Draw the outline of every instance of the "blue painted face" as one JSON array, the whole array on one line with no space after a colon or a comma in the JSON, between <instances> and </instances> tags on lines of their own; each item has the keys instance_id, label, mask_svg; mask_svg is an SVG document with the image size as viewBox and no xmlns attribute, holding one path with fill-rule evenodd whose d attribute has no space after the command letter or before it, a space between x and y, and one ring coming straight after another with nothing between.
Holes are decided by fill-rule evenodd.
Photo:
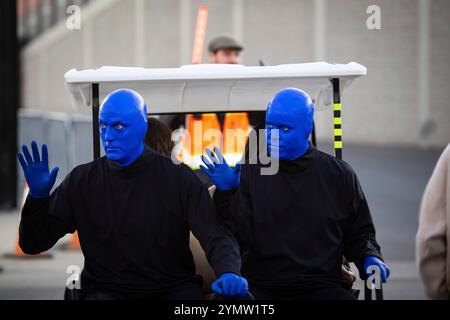
<instances>
[{"instance_id":1,"label":"blue painted face","mask_svg":"<svg viewBox=\"0 0 450 320\"><path fill-rule=\"evenodd\" d=\"M269 152L272 156L277 157L282 160L293 160L303 155L307 150L309 146L309 137L312 130L314 109L312 100L307 93L299 89L293 88L285 88L278 92L269 104L266 113L266 135ZM273 130L278 128L278 138Z\"/></svg>"},{"instance_id":2,"label":"blue painted face","mask_svg":"<svg viewBox=\"0 0 450 320\"><path fill-rule=\"evenodd\" d=\"M118 89L107 96L101 104L99 114L99 129L105 152L107 158L118 163L121 166L127 166L133 163L142 153L144 149L144 144L143 140L147 130L147 108L143 98L137 93L131 90L125 89Z\"/></svg>"}]
</instances>

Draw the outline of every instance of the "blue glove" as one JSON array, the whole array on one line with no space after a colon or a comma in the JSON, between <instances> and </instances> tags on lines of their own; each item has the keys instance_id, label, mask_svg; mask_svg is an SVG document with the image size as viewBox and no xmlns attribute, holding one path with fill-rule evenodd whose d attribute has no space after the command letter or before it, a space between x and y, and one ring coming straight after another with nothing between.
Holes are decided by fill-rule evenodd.
<instances>
[{"instance_id":1,"label":"blue glove","mask_svg":"<svg viewBox=\"0 0 450 320\"><path fill-rule=\"evenodd\" d=\"M34 160L32 158L26 145L22 146L23 155L20 153L17 154L18 159L22 167L29 189L29 195L34 198L44 198L49 197L50 191L54 185L59 168L55 167L50 174L49 170L47 145L43 144L42 147L42 160L40 157L36 141L32 141L31 146Z\"/></svg>"},{"instance_id":2,"label":"blue glove","mask_svg":"<svg viewBox=\"0 0 450 320\"><path fill-rule=\"evenodd\" d=\"M240 174L241 166L238 162L233 170L226 162L221 152L217 148L213 148L217 156L217 157L208 149L205 150L209 158L205 157L202 154L201 158L203 162L206 166L200 165L200 169L209 177L216 186L218 191L222 191L234 189L238 187L240 182Z\"/></svg>"},{"instance_id":3,"label":"blue glove","mask_svg":"<svg viewBox=\"0 0 450 320\"><path fill-rule=\"evenodd\" d=\"M212 283L211 287L213 292L218 295L226 297L245 297L248 293L248 283L246 279L237 275L233 273L225 273L218 279Z\"/></svg>"},{"instance_id":4,"label":"blue glove","mask_svg":"<svg viewBox=\"0 0 450 320\"><path fill-rule=\"evenodd\" d=\"M384 262L377 258L373 256L370 256L365 259L364 264L364 269L366 272L367 276L369 276L373 274L367 269L371 266L375 266L379 268L380 272L380 276L383 282L386 283L388 278L389 278L390 273L390 269Z\"/></svg>"}]
</instances>

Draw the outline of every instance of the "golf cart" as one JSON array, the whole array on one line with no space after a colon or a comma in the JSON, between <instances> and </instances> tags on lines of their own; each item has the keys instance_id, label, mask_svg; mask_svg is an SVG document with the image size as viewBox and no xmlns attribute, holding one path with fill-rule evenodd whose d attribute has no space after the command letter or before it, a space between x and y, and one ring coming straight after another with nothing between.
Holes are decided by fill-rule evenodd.
<instances>
[{"instance_id":1,"label":"golf cart","mask_svg":"<svg viewBox=\"0 0 450 320\"><path fill-rule=\"evenodd\" d=\"M148 104L148 115L188 114L198 113L264 111L269 101L278 90L288 87L297 87L305 91L314 99L316 109L333 108L334 148L336 158L342 158L342 138L341 97L345 89L358 77L366 75L367 69L363 66L353 62L346 64L333 64L322 62L317 63L289 64L274 66L255 66L208 64L190 65L174 68L147 69L131 67L102 67L98 69L78 71L73 69L65 73L65 81L74 106L78 108L91 108L93 121L93 158L100 158L99 115L99 104L109 92L121 88L126 88L134 90L141 94ZM191 246L196 262L198 272L204 276L206 285L215 277L207 264L203 251L195 239L191 239ZM365 300L371 300L372 290L365 285ZM376 299L382 299L382 288L375 289ZM195 170L199 164L191 161L189 165ZM316 144L315 130L313 128L312 143Z\"/></svg>"}]
</instances>

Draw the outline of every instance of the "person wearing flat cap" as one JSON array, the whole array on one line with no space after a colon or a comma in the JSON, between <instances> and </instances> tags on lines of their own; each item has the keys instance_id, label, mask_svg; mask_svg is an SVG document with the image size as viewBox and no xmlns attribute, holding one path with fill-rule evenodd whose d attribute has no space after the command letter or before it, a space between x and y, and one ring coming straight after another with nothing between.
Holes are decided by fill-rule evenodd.
<instances>
[{"instance_id":1,"label":"person wearing flat cap","mask_svg":"<svg viewBox=\"0 0 450 320\"><path fill-rule=\"evenodd\" d=\"M244 47L234 39L227 36L220 36L211 40L208 47L209 54L208 56L210 63L223 64L240 64L240 54Z\"/></svg>"}]
</instances>

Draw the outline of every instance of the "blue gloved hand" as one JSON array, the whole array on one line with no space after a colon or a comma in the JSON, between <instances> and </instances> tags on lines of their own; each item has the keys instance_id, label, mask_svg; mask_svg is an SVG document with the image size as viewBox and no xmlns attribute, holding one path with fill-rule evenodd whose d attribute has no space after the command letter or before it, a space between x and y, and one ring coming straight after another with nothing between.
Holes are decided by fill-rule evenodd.
<instances>
[{"instance_id":1,"label":"blue gloved hand","mask_svg":"<svg viewBox=\"0 0 450 320\"><path fill-rule=\"evenodd\" d=\"M29 195L34 198L45 198L49 196L50 191L54 185L59 168L55 167L50 173L49 171L47 146L43 143L42 148L42 160L40 157L36 141L32 141L31 145L33 156L32 158L26 145L22 146L23 155L20 153L17 154L18 159L22 167L29 189Z\"/></svg>"},{"instance_id":2,"label":"blue gloved hand","mask_svg":"<svg viewBox=\"0 0 450 320\"><path fill-rule=\"evenodd\" d=\"M215 155L208 149L205 150L210 159L202 155L201 158L207 168L200 164L200 169L209 177L216 186L217 190L221 191L230 190L238 187L240 182L240 174L241 166L238 162L233 170L226 162L221 152L216 148L214 148Z\"/></svg>"},{"instance_id":3,"label":"blue gloved hand","mask_svg":"<svg viewBox=\"0 0 450 320\"><path fill-rule=\"evenodd\" d=\"M236 274L232 273L225 273L218 279L212 283L211 287L213 292L218 295L226 297L245 297L248 293L248 283L246 279Z\"/></svg>"},{"instance_id":4,"label":"blue gloved hand","mask_svg":"<svg viewBox=\"0 0 450 320\"><path fill-rule=\"evenodd\" d=\"M389 278L390 272L390 268L382 261L374 256L370 256L365 259L364 264L364 269L366 272L367 276L369 276L373 274L367 269L371 266L374 266L379 268L380 272L380 276L383 282L386 283L388 278Z\"/></svg>"}]
</instances>

